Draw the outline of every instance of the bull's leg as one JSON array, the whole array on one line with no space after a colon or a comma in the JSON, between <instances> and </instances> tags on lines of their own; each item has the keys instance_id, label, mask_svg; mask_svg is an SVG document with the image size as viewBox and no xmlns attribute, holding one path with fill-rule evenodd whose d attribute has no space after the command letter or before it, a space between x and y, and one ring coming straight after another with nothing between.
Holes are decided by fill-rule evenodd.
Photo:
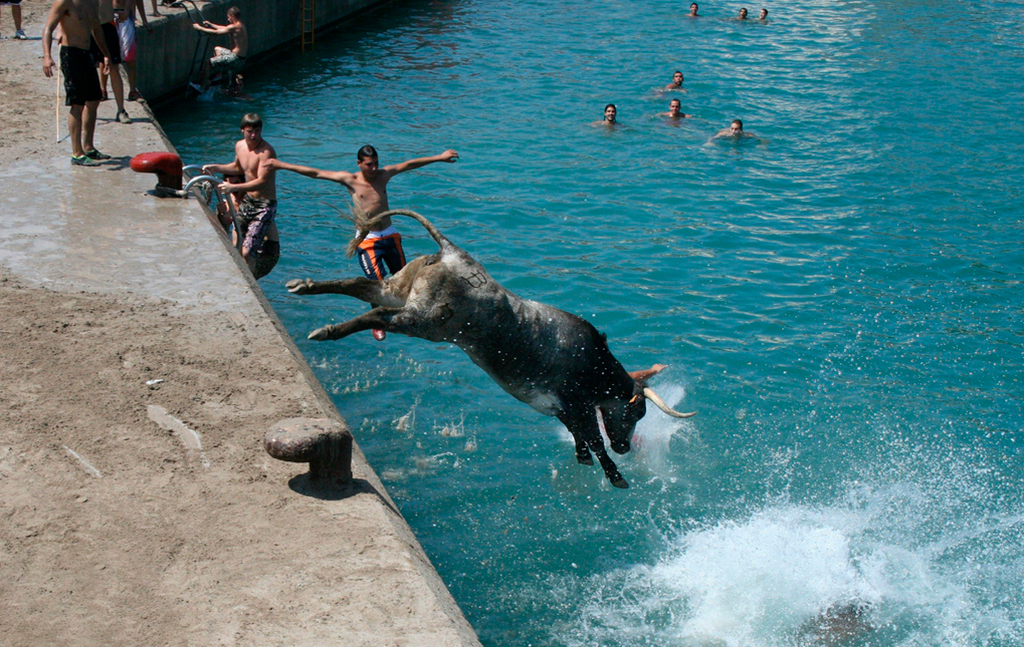
<instances>
[{"instance_id":1,"label":"bull's leg","mask_svg":"<svg viewBox=\"0 0 1024 647\"><path fill-rule=\"evenodd\" d=\"M394 329L390 324L393 318L398 314L402 312L401 308L376 307L368 312L343 323L325 326L311 332L307 338L320 341L341 339L357 332L372 329L381 329L390 332L401 332Z\"/></svg>"},{"instance_id":2,"label":"bull's leg","mask_svg":"<svg viewBox=\"0 0 1024 647\"><path fill-rule=\"evenodd\" d=\"M574 438L575 442L576 456L578 463L585 465L593 465L593 459L589 450L585 442L578 438Z\"/></svg>"},{"instance_id":3,"label":"bull's leg","mask_svg":"<svg viewBox=\"0 0 1024 647\"><path fill-rule=\"evenodd\" d=\"M608 455L605 449L604 444L602 439L599 438L588 442L589 448L597 457L607 477L613 486L620 488L628 488L628 483L619 472L616 465Z\"/></svg>"},{"instance_id":4,"label":"bull's leg","mask_svg":"<svg viewBox=\"0 0 1024 647\"><path fill-rule=\"evenodd\" d=\"M354 297L367 302L380 302L384 297L383 282L372 280L362 277L349 279L321 281L314 281L310 279L297 279L289 281L286 285L290 293L303 295L324 294L341 294Z\"/></svg>"}]
</instances>

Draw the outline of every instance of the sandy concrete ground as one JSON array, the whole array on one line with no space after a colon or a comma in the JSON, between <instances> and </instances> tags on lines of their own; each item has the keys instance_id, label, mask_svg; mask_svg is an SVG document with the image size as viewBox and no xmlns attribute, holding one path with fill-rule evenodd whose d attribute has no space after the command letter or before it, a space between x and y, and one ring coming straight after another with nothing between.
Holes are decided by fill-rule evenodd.
<instances>
[{"instance_id":1,"label":"sandy concrete ground","mask_svg":"<svg viewBox=\"0 0 1024 647\"><path fill-rule=\"evenodd\" d=\"M459 646L480 644L357 448L352 486L322 489L309 485L303 465L274 461L262 450L261 439L271 424L288 417L339 417L252 282L195 201L162 200L146 195L156 179L127 169L131 155L167 146L144 106L128 103L133 124L116 124L113 100L101 104L96 144L115 158L100 168L71 167L69 142L55 142L55 80L42 76L39 32L48 6L39 0L24 0L25 28L34 41L0 40L0 548L0 645L234 645ZM14 34L8 7L2 7L1 33ZM61 133L66 133L66 109L61 108Z\"/></svg>"}]
</instances>

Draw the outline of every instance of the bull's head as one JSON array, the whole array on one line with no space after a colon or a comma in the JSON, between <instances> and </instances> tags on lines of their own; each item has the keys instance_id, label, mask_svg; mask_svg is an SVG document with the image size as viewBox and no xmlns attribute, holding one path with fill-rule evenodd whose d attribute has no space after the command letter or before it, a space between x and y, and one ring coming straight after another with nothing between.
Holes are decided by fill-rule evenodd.
<instances>
[{"instance_id":1,"label":"bull's head","mask_svg":"<svg viewBox=\"0 0 1024 647\"><path fill-rule=\"evenodd\" d=\"M646 413L646 401L649 400L666 414L676 418L687 418L695 415L695 412L681 413L669 407L657 393L647 385L647 381L667 366L656 364L650 369L628 373L633 381L633 395L628 401L618 400L602 402L597 406L598 422L609 439L611 449L619 454L626 454L630 449L630 442L637 423Z\"/></svg>"}]
</instances>

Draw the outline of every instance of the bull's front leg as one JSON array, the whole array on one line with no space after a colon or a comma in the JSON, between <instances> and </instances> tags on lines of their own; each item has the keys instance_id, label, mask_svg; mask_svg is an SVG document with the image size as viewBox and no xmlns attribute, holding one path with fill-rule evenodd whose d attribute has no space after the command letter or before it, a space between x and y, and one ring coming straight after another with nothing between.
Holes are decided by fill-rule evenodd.
<instances>
[{"instance_id":1,"label":"bull's front leg","mask_svg":"<svg viewBox=\"0 0 1024 647\"><path fill-rule=\"evenodd\" d=\"M387 295L385 291L383 282L368 279L364 277L358 277L349 279L322 281L314 281L310 279L297 279L289 281L286 286L290 293L302 295L325 294L341 294L353 297L369 303L384 303Z\"/></svg>"},{"instance_id":2,"label":"bull's front leg","mask_svg":"<svg viewBox=\"0 0 1024 647\"><path fill-rule=\"evenodd\" d=\"M606 476L613 486L620 488L628 488L628 483L622 476L618 470L616 465L608 455L605 449L603 439L599 438L588 442L589 447L597 457L603 469Z\"/></svg>"},{"instance_id":3,"label":"bull's front leg","mask_svg":"<svg viewBox=\"0 0 1024 647\"><path fill-rule=\"evenodd\" d=\"M313 331L308 335L309 339L321 341L340 339L364 330L377 329L393 332L394 330L390 324L393 318L403 310L399 308L377 307L344 323L325 326Z\"/></svg>"},{"instance_id":4,"label":"bull's front leg","mask_svg":"<svg viewBox=\"0 0 1024 647\"><path fill-rule=\"evenodd\" d=\"M592 465L593 461L591 454L596 455L606 476L613 486L620 488L628 488L628 483L622 476L614 462L607 454L595 414L587 407L580 411L566 411L558 415L560 419L574 437L576 448L576 458L581 464Z\"/></svg>"}]
</instances>

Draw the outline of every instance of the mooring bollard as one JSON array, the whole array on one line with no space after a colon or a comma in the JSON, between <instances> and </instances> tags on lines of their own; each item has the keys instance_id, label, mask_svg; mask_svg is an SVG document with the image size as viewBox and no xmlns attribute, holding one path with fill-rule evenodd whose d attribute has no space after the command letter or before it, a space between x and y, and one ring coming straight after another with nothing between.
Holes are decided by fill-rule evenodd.
<instances>
[{"instance_id":1,"label":"mooring bollard","mask_svg":"<svg viewBox=\"0 0 1024 647\"><path fill-rule=\"evenodd\" d=\"M264 438L264 447L268 454L277 459L292 462L309 462L309 475L312 480L332 479L340 483L350 482L352 478L351 463L353 440L351 433L343 423L329 418L293 418L280 421L272 426Z\"/></svg>"}]
</instances>

